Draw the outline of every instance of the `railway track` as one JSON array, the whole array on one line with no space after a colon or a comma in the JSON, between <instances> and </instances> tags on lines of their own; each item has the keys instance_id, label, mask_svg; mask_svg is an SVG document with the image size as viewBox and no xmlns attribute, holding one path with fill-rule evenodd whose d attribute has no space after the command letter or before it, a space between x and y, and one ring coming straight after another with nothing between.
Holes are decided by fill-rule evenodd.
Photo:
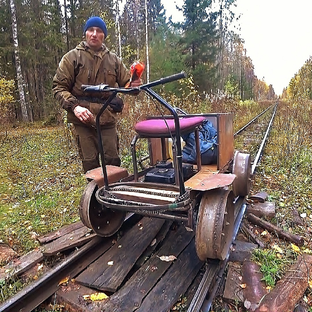
<instances>
[{"instance_id":1,"label":"railway track","mask_svg":"<svg viewBox=\"0 0 312 312\"><path fill-rule=\"evenodd\" d=\"M210 309L227 266L229 256L229 252L224 260L209 260L202 262L197 258L194 243L194 234L180 224L160 219L153 219L146 217L139 218L128 214L127 219L116 237L110 238L103 238L95 236L86 243L70 253L66 252L64 259L50 269L37 280L25 288L19 293L0 305L0 311L32 311L49 298L52 302L64 307L65 311L107 311L112 312L139 311L144 312L151 311L155 312L168 311L180 300L182 294L189 299L183 310L189 312L206 311ZM249 141L244 145L246 150L251 151L253 175L260 159L273 122L277 104L268 108L235 133L235 139ZM245 198L237 197L235 201L235 222L232 240L233 242L239 230L246 208ZM110 295L110 300L102 301L84 300L84 297L97 292L104 292ZM252 137L258 140L251 139L250 133L256 133ZM179 255L170 260L172 254ZM248 130L255 126L257 130Z\"/></svg>"}]
</instances>

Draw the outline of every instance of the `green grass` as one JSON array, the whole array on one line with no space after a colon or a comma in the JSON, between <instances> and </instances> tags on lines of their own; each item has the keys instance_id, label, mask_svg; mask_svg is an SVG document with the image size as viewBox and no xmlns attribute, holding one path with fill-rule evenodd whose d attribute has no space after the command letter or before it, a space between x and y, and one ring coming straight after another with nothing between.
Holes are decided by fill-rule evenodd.
<instances>
[{"instance_id":1,"label":"green grass","mask_svg":"<svg viewBox=\"0 0 312 312\"><path fill-rule=\"evenodd\" d=\"M68 139L65 127L39 128L34 127L30 128L21 127L17 129L11 129L0 137L1 142L0 153L2 161L0 162L1 174L0 188L1 192L0 203L0 239L11 246L20 253L24 253L37 246L36 235L42 235L79 219L77 209L81 195L86 184L82 171L81 164L73 141Z\"/></svg>"},{"instance_id":2,"label":"green grass","mask_svg":"<svg viewBox=\"0 0 312 312\"><path fill-rule=\"evenodd\" d=\"M279 256L281 255L273 250L269 249L256 249L253 253L252 260L260 264L260 270L263 275L262 279L266 285L273 289L276 283L281 277L285 267L288 263L287 259Z\"/></svg>"}]
</instances>

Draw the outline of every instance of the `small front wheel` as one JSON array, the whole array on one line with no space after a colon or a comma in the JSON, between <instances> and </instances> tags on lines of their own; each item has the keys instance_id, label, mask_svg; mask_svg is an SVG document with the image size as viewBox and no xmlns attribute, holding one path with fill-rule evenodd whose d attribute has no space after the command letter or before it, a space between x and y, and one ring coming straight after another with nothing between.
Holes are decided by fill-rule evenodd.
<instances>
[{"instance_id":1,"label":"small front wheel","mask_svg":"<svg viewBox=\"0 0 312 312\"><path fill-rule=\"evenodd\" d=\"M83 224L94 231L98 235L104 237L108 237L113 235L119 230L123 223L125 219L126 215L126 211L120 211L114 210L107 208L98 202L95 195L99 187L93 179L86 187L80 201L79 212L80 218Z\"/></svg>"}]
</instances>

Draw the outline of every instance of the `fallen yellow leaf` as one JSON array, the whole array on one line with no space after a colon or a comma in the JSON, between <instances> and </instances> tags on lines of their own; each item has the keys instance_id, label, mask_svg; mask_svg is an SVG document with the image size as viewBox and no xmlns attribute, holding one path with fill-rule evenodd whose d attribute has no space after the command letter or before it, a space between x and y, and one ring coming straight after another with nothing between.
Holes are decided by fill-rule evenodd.
<instances>
[{"instance_id":1,"label":"fallen yellow leaf","mask_svg":"<svg viewBox=\"0 0 312 312\"><path fill-rule=\"evenodd\" d=\"M268 233L265 229L262 233L261 231L261 236L267 236L268 234Z\"/></svg>"},{"instance_id":2,"label":"fallen yellow leaf","mask_svg":"<svg viewBox=\"0 0 312 312\"><path fill-rule=\"evenodd\" d=\"M185 229L189 232L193 232L193 229L189 227L185 226Z\"/></svg>"},{"instance_id":3,"label":"fallen yellow leaf","mask_svg":"<svg viewBox=\"0 0 312 312\"><path fill-rule=\"evenodd\" d=\"M296 252L299 253L301 252L299 247L293 244L291 244L292 249Z\"/></svg>"},{"instance_id":4,"label":"fallen yellow leaf","mask_svg":"<svg viewBox=\"0 0 312 312\"><path fill-rule=\"evenodd\" d=\"M69 276L65 278L60 281L58 285L66 285L67 284L69 280Z\"/></svg>"},{"instance_id":5,"label":"fallen yellow leaf","mask_svg":"<svg viewBox=\"0 0 312 312\"><path fill-rule=\"evenodd\" d=\"M104 293L94 293L96 294L92 294L90 297L91 300L94 301L98 301L106 299L108 299L108 296Z\"/></svg>"},{"instance_id":6,"label":"fallen yellow leaf","mask_svg":"<svg viewBox=\"0 0 312 312\"><path fill-rule=\"evenodd\" d=\"M87 295L83 295L84 300L100 301L103 300L110 298L104 293L93 293L95 294Z\"/></svg>"}]
</instances>

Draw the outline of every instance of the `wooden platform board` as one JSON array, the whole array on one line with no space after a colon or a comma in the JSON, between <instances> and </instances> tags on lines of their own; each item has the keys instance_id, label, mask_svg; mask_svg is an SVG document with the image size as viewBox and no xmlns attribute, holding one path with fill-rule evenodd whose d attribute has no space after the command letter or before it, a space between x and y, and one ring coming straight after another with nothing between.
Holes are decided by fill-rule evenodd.
<instances>
[{"instance_id":1,"label":"wooden platform board","mask_svg":"<svg viewBox=\"0 0 312 312\"><path fill-rule=\"evenodd\" d=\"M193 176L185 182L185 187L186 187L192 190L203 191L209 190L230 185L235 179L235 174L225 174L219 173L216 165L203 165L199 171Z\"/></svg>"},{"instance_id":2,"label":"wooden platform board","mask_svg":"<svg viewBox=\"0 0 312 312\"><path fill-rule=\"evenodd\" d=\"M196 254L194 238L194 233L188 230L181 224L177 224L161 219L144 217L127 232L124 236L117 240L111 248L107 249L66 287L60 288L53 299L66 306L66 311L99 311L120 312L141 311L168 312L184 293L189 289L204 263L199 260ZM110 298L100 301L85 301L82 296L104 291Z\"/></svg>"}]
</instances>

